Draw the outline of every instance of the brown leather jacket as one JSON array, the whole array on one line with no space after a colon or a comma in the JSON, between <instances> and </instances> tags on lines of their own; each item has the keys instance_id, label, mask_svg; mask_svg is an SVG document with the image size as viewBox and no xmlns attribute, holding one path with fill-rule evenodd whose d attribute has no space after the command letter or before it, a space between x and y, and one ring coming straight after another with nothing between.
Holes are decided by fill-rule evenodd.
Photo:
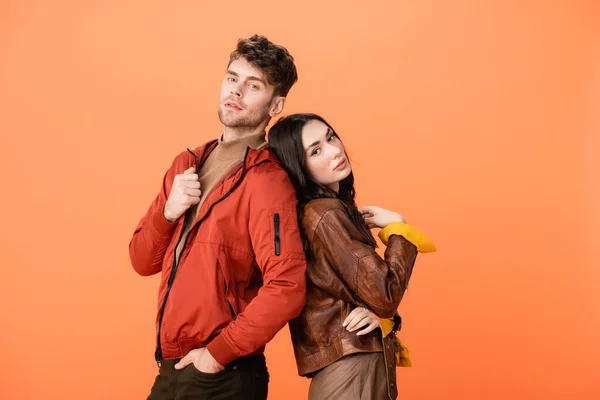
<instances>
[{"instance_id":1,"label":"brown leather jacket","mask_svg":"<svg viewBox=\"0 0 600 400\"><path fill-rule=\"evenodd\" d=\"M307 268L307 302L300 316L289 322L299 375L309 375L347 355L360 352L383 352L381 333L379 328L367 335L358 336L355 332L348 332L342 325L343 321L355 307L361 306L369 309L382 318L393 318L407 286L417 254L417 248L401 236L395 235L390 236L383 260L377 253L375 249L365 242L360 233L351 220L345 204L337 199L318 199L310 201L305 207L301 227L308 240L314 258L309 261Z\"/></svg>"}]
</instances>

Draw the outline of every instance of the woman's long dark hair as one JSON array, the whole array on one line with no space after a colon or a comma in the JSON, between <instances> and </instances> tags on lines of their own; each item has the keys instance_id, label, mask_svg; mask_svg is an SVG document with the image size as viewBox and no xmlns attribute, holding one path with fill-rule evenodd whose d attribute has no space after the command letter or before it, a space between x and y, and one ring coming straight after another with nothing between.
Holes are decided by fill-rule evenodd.
<instances>
[{"instance_id":1,"label":"woman's long dark hair","mask_svg":"<svg viewBox=\"0 0 600 400\"><path fill-rule=\"evenodd\" d=\"M306 113L302 114L293 114L280 119L270 130L268 136L269 145L287 172L295 188L298 200L297 209L298 218L300 227L305 205L310 201L319 198L338 198L344 203L352 221L364 238L365 242L376 248L375 239L366 225L362 216L356 206L355 200L354 177L352 172L339 183L339 193L328 187L312 180L306 168L305 152L302 141L302 132L305 125L312 120L317 120L328 126L336 137L341 140L335 130L321 117L315 114ZM306 237L302 231L302 237L306 256L311 260L312 256Z\"/></svg>"}]
</instances>

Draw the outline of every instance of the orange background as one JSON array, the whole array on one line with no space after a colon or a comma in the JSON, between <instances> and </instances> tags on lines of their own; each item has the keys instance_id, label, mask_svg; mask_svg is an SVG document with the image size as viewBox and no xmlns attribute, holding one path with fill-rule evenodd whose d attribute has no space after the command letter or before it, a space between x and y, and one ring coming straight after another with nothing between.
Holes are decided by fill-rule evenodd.
<instances>
[{"instance_id":1,"label":"orange background","mask_svg":"<svg viewBox=\"0 0 600 400\"><path fill-rule=\"evenodd\" d=\"M358 6L324 1L284 2L199 2L3 0L0 5L0 173L2 185L0 312L0 399L145 399L157 370L153 361L155 308L158 277L139 278L130 267L127 248L133 229L159 188L163 173L179 151L218 136L221 129L216 113L220 85L229 55L237 39L258 32L287 47L297 60L300 80L290 93L285 113L307 111L321 113L341 134L354 162L360 205L375 204L397 210L435 239L439 253L419 257L408 294L400 307L405 322L402 337L410 348L415 367L398 370L401 399L599 399L600 305L600 229L600 5L596 0L496 1L371 1ZM305 399L309 381L297 376L287 327L266 348L271 377L270 399Z\"/></svg>"}]
</instances>

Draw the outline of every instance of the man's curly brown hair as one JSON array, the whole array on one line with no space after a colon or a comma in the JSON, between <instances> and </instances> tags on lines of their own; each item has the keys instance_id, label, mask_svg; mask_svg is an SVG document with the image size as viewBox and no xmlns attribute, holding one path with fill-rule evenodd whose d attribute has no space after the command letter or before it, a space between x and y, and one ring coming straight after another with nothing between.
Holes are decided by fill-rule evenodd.
<instances>
[{"instance_id":1,"label":"man's curly brown hair","mask_svg":"<svg viewBox=\"0 0 600 400\"><path fill-rule=\"evenodd\" d=\"M274 96L281 96L286 97L290 89L298 79L294 59L285 47L273 43L263 36L256 34L252 37L238 40L237 47L230 55L229 65L234 61L242 57L248 62L254 66L260 69L265 73L267 80L274 88Z\"/></svg>"}]
</instances>

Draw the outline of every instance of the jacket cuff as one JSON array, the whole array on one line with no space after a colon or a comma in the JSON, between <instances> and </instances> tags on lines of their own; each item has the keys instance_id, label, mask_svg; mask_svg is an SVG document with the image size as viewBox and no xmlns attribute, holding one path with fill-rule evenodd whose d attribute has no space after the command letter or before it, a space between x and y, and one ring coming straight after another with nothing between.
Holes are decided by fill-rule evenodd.
<instances>
[{"instance_id":1,"label":"jacket cuff","mask_svg":"<svg viewBox=\"0 0 600 400\"><path fill-rule=\"evenodd\" d=\"M412 244L417 247L417 250L422 253L435 252L436 248L432 240L424 233L407 224L400 222L393 222L384 227L379 233L379 237L386 246L387 246L389 237L393 235L398 235L403 237Z\"/></svg>"},{"instance_id":2,"label":"jacket cuff","mask_svg":"<svg viewBox=\"0 0 600 400\"><path fill-rule=\"evenodd\" d=\"M177 225L177 221L173 222L168 221L164 216L162 207L154 214L153 221L153 226L156 231L160 234L165 236L172 234L175 229Z\"/></svg>"},{"instance_id":3,"label":"jacket cuff","mask_svg":"<svg viewBox=\"0 0 600 400\"><path fill-rule=\"evenodd\" d=\"M212 356L220 365L224 367L231 362L239 357L228 344L224 338L222 333L220 334L207 345L207 349Z\"/></svg>"}]
</instances>

